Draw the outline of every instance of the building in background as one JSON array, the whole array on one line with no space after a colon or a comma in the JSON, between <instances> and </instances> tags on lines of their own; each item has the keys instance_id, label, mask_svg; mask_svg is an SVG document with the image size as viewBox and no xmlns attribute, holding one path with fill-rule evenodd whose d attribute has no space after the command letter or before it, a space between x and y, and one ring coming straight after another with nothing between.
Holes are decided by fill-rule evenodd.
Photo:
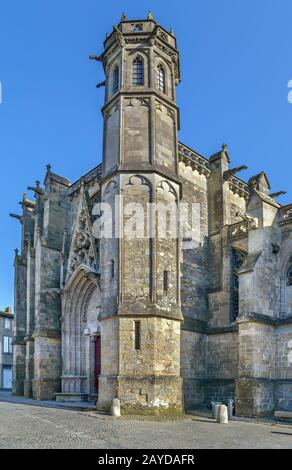
<instances>
[{"instance_id":1,"label":"building in background","mask_svg":"<svg viewBox=\"0 0 292 470\"><path fill-rule=\"evenodd\" d=\"M272 413L275 409L292 411L292 205L282 206L277 199L281 192L272 192L264 171L245 182L237 174L246 167L233 168L226 144L211 157L204 156L179 141L179 110L176 100L176 88L181 82L179 53L173 32L165 30L150 15L145 20L122 20L106 38L102 55L91 57L102 64L105 73L104 131L103 162L74 183L56 174L48 167L43 187L38 181L31 189L35 198L22 197L22 215L12 215L21 221L22 246L15 258L15 324L13 393L43 400L50 399L79 401L98 397L98 407L108 409L113 398L120 398L124 413L179 413L184 409L208 405L213 401L235 398L238 415L260 415ZM91 210L100 201L112 208L116 220L121 213L122 199L114 199L122 194L124 203L137 203L146 210L150 202L181 207L179 202L199 204L200 228L196 246L188 245L189 237L159 237L158 231L143 239L107 238L97 241L92 230L98 216ZM128 223L129 215L123 214L122 226Z\"/></svg>"},{"instance_id":2,"label":"building in background","mask_svg":"<svg viewBox=\"0 0 292 470\"><path fill-rule=\"evenodd\" d=\"M13 334L13 322L14 316L9 307L4 311L0 311L0 390L11 390L12 386L12 378L13 348L12 344Z\"/></svg>"}]
</instances>

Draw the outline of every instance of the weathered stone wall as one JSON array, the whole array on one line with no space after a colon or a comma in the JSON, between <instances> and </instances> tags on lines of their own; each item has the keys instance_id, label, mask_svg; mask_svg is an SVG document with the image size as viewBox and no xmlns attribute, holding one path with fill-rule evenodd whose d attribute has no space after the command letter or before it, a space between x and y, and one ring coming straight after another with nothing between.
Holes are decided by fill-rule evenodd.
<instances>
[{"instance_id":1,"label":"weathered stone wall","mask_svg":"<svg viewBox=\"0 0 292 470\"><path fill-rule=\"evenodd\" d=\"M206 320L208 313L208 290L209 286L208 271L208 244L207 240L208 230L208 209L207 186L206 177L180 163L180 175L184 178L182 203L189 204L190 210L193 204L197 205L192 209L198 211L198 216L193 220L197 220L199 227L194 227L195 245L193 246L188 239L182 240L182 246L181 269L182 274L181 283L181 294L182 312L185 317L188 317Z\"/></svg>"},{"instance_id":2,"label":"weathered stone wall","mask_svg":"<svg viewBox=\"0 0 292 470\"><path fill-rule=\"evenodd\" d=\"M102 190L102 203L104 203L110 207L112 212L107 214L106 206L103 212L104 212L103 221L106 232L102 237L100 241L100 262L101 284L101 317L113 316L117 313L119 289L119 273L120 269L119 250L120 242L116 235L119 237L119 227L116 226L118 220L118 214L116 214L115 199L120 190L120 182L117 178L113 178L109 181L108 181ZM109 232L107 232L107 227L109 227ZM117 205L117 210L119 210L119 206Z\"/></svg>"},{"instance_id":3,"label":"weathered stone wall","mask_svg":"<svg viewBox=\"0 0 292 470\"><path fill-rule=\"evenodd\" d=\"M150 197L152 185L148 179L142 176L137 176L133 175L125 179L122 190L123 200L123 212L124 214L123 227L124 236L122 242L122 258L121 262L122 290L122 295L123 301L142 302L148 302L151 296L151 252L150 254L151 239L147 238L148 204L151 202ZM138 232L138 224L142 225Z\"/></svg>"},{"instance_id":4,"label":"weathered stone wall","mask_svg":"<svg viewBox=\"0 0 292 470\"><path fill-rule=\"evenodd\" d=\"M24 340L26 332L26 311L27 307L26 296L26 284L27 280L26 267L26 263L23 257L15 256L15 278L14 282L15 300L14 304L15 310L13 346L13 374L12 391L13 395L24 395L25 366L25 344Z\"/></svg>"},{"instance_id":5,"label":"weathered stone wall","mask_svg":"<svg viewBox=\"0 0 292 470\"><path fill-rule=\"evenodd\" d=\"M205 347L206 343L206 334L194 332L182 329L181 336L181 373L183 380L184 404L185 409L188 410L202 405L205 401L205 394L204 379L206 378L205 359L205 355L206 351Z\"/></svg>"},{"instance_id":6,"label":"weathered stone wall","mask_svg":"<svg viewBox=\"0 0 292 470\"><path fill-rule=\"evenodd\" d=\"M176 165L176 129L175 116L174 111L169 109L157 100L156 103L156 117L155 121L156 129L155 127L156 137L156 156L158 165L175 171Z\"/></svg>"},{"instance_id":7,"label":"weathered stone wall","mask_svg":"<svg viewBox=\"0 0 292 470\"><path fill-rule=\"evenodd\" d=\"M109 410L112 399L117 398L118 390L117 378L119 373L119 321L117 317L102 320L101 325L101 375L99 378L99 397L98 404L101 409Z\"/></svg>"},{"instance_id":8,"label":"weathered stone wall","mask_svg":"<svg viewBox=\"0 0 292 470\"><path fill-rule=\"evenodd\" d=\"M115 165L119 164L120 148L120 132L119 134L120 126L120 109L119 104L113 105L110 109L105 112L105 145L104 168L106 172L108 172L113 169Z\"/></svg>"},{"instance_id":9,"label":"weathered stone wall","mask_svg":"<svg viewBox=\"0 0 292 470\"><path fill-rule=\"evenodd\" d=\"M68 184L63 184L55 180L49 173L46 186L46 194L47 198L44 203L43 231L43 235L45 238L48 246L53 249L61 250L63 239L64 228L67 228L67 224L69 211L69 199L67 196Z\"/></svg>"},{"instance_id":10,"label":"weathered stone wall","mask_svg":"<svg viewBox=\"0 0 292 470\"><path fill-rule=\"evenodd\" d=\"M123 161L127 163L135 162L136 163L150 163L150 140L149 136L150 128L150 102L149 98L145 99L136 99L130 98L124 100L123 104L124 106L124 131L126 136L124 143Z\"/></svg>"},{"instance_id":11,"label":"weathered stone wall","mask_svg":"<svg viewBox=\"0 0 292 470\"><path fill-rule=\"evenodd\" d=\"M33 398L40 400L51 400L55 399L55 393L60 392L61 382L60 378L61 376L61 344L60 337L55 337L51 333L51 337L47 336L41 336L35 337L35 354L34 371L35 373L33 381Z\"/></svg>"},{"instance_id":12,"label":"weathered stone wall","mask_svg":"<svg viewBox=\"0 0 292 470\"><path fill-rule=\"evenodd\" d=\"M276 380L275 387L275 409L289 411L292 409L292 324L285 324L275 329L275 376Z\"/></svg>"},{"instance_id":13,"label":"weathered stone wall","mask_svg":"<svg viewBox=\"0 0 292 470\"><path fill-rule=\"evenodd\" d=\"M140 411L144 412L162 409L166 412L180 411L182 406L180 370L180 322L161 318L138 318L141 323L141 350L135 350L135 332L134 319L120 318L119 348L120 360L119 383L119 395L124 409L129 412Z\"/></svg>"},{"instance_id":14,"label":"weathered stone wall","mask_svg":"<svg viewBox=\"0 0 292 470\"><path fill-rule=\"evenodd\" d=\"M230 398L235 399L235 382L238 376L238 364L239 360L238 345L238 331L214 334L209 334L206 339L205 349L206 349L205 357L206 363L205 402L208 407L212 401L220 401L225 402Z\"/></svg>"},{"instance_id":15,"label":"weathered stone wall","mask_svg":"<svg viewBox=\"0 0 292 470\"><path fill-rule=\"evenodd\" d=\"M206 376L210 379L219 379L236 380L238 373L238 361L239 357L238 346L238 331L233 332L213 334L209 334L206 339L206 365L207 369Z\"/></svg>"},{"instance_id":16,"label":"weathered stone wall","mask_svg":"<svg viewBox=\"0 0 292 470\"><path fill-rule=\"evenodd\" d=\"M239 329L239 378L236 384L236 406L237 414L242 415L263 415L270 414L274 408L274 396L275 362L275 345L274 326L261 322L240 320Z\"/></svg>"}]
</instances>

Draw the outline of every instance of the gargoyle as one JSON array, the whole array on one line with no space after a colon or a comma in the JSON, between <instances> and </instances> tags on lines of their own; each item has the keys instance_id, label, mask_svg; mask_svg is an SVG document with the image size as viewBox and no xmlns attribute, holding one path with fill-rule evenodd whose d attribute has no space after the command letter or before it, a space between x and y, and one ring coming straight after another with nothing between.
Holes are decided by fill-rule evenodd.
<instances>
[{"instance_id":1,"label":"gargoyle","mask_svg":"<svg viewBox=\"0 0 292 470\"><path fill-rule=\"evenodd\" d=\"M233 169L232 169L225 171L223 176L225 181L228 181L230 178L231 177L244 170L248 169L248 167L244 165L240 166Z\"/></svg>"},{"instance_id":2,"label":"gargoyle","mask_svg":"<svg viewBox=\"0 0 292 470\"><path fill-rule=\"evenodd\" d=\"M98 62L101 62L103 65L105 62L105 60L103 56L102 55L100 56L94 55L90 55L89 58L90 60L94 60Z\"/></svg>"},{"instance_id":3,"label":"gargoyle","mask_svg":"<svg viewBox=\"0 0 292 470\"><path fill-rule=\"evenodd\" d=\"M287 192L285 191L278 191L280 192L276 192L269 195L270 197L274 199L275 198L279 197L279 196L287 194Z\"/></svg>"},{"instance_id":4,"label":"gargoyle","mask_svg":"<svg viewBox=\"0 0 292 470\"><path fill-rule=\"evenodd\" d=\"M239 210L236 213L236 217L240 217L242 220L243 221L248 221L250 224L251 228L258 228L258 219L251 216L246 213L244 213Z\"/></svg>"},{"instance_id":5,"label":"gargoyle","mask_svg":"<svg viewBox=\"0 0 292 470\"><path fill-rule=\"evenodd\" d=\"M105 81L98 83L96 86L96 88L100 88L101 87L106 86L106 81Z\"/></svg>"}]
</instances>

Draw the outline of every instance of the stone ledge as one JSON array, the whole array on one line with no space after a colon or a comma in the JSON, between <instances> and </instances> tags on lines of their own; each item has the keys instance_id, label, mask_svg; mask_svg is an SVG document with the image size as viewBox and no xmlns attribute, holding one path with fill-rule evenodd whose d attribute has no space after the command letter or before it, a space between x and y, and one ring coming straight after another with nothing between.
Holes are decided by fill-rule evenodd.
<instances>
[{"instance_id":1,"label":"stone ledge","mask_svg":"<svg viewBox=\"0 0 292 470\"><path fill-rule=\"evenodd\" d=\"M40 338L42 337L45 338L60 339L61 337L61 332L58 330L49 329L45 328L41 328L36 330L35 330L32 336L33 339Z\"/></svg>"},{"instance_id":2,"label":"stone ledge","mask_svg":"<svg viewBox=\"0 0 292 470\"><path fill-rule=\"evenodd\" d=\"M287 421L292 421L292 412L276 411L274 413L275 420L276 419Z\"/></svg>"},{"instance_id":3,"label":"stone ledge","mask_svg":"<svg viewBox=\"0 0 292 470\"><path fill-rule=\"evenodd\" d=\"M189 317L185 317L182 327L182 331L187 331L199 333L209 335L214 335L219 334L226 333L239 332L239 327L237 323L238 322L234 322L229 325L223 326L210 326L207 322Z\"/></svg>"},{"instance_id":4,"label":"stone ledge","mask_svg":"<svg viewBox=\"0 0 292 470\"><path fill-rule=\"evenodd\" d=\"M270 317L266 315L257 313L249 313L242 315L238 318L237 322L238 324L252 322L257 323L261 323L269 325L276 327L281 326L287 324L292 324L292 316L291 316L284 318L276 318Z\"/></svg>"},{"instance_id":5,"label":"stone ledge","mask_svg":"<svg viewBox=\"0 0 292 470\"><path fill-rule=\"evenodd\" d=\"M25 337L23 336L14 336L12 341L12 345L14 346L18 345L21 346L25 346L26 344Z\"/></svg>"},{"instance_id":6,"label":"stone ledge","mask_svg":"<svg viewBox=\"0 0 292 470\"><path fill-rule=\"evenodd\" d=\"M56 400L56 402L71 403L88 402L89 398L89 396L88 394L80 393L57 393L55 394Z\"/></svg>"}]
</instances>

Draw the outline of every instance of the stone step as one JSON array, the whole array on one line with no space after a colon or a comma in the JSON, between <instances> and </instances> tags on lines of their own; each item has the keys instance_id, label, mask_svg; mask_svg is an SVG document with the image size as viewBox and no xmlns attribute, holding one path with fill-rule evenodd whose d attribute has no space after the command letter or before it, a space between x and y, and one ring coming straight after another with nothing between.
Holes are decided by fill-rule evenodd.
<instances>
[{"instance_id":1,"label":"stone step","mask_svg":"<svg viewBox=\"0 0 292 470\"><path fill-rule=\"evenodd\" d=\"M285 420L291 420L292 422L292 412L280 411L276 411L274 414L274 416L276 419Z\"/></svg>"}]
</instances>

